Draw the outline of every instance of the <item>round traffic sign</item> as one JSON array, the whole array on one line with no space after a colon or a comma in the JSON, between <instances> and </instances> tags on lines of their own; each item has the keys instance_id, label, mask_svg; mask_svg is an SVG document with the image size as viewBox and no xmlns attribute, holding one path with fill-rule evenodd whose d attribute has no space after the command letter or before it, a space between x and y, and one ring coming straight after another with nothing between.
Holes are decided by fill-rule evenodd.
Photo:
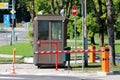
<instances>
[{"instance_id":1,"label":"round traffic sign","mask_svg":"<svg viewBox=\"0 0 120 80\"><path fill-rule=\"evenodd\" d=\"M77 8L76 5L73 5L72 8L72 15L75 16L76 16L77 12Z\"/></svg>"}]
</instances>

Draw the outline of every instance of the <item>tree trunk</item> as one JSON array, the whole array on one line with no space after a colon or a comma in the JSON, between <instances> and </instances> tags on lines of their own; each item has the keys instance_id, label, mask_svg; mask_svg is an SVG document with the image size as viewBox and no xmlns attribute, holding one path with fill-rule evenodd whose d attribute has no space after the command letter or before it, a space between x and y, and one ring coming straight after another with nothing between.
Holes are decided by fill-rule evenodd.
<instances>
[{"instance_id":1,"label":"tree trunk","mask_svg":"<svg viewBox=\"0 0 120 80\"><path fill-rule=\"evenodd\" d=\"M54 0L51 0L51 10L52 14L55 14L54 4Z\"/></svg>"},{"instance_id":2,"label":"tree trunk","mask_svg":"<svg viewBox=\"0 0 120 80\"><path fill-rule=\"evenodd\" d=\"M110 50L110 62L111 66L115 66L116 65L115 60L115 49L114 42L115 44L114 37L114 20L113 13L114 15L113 10L113 6L112 8L113 4L113 1L111 0L107 0L106 4L107 8L107 19L108 33L108 39Z\"/></svg>"},{"instance_id":3,"label":"tree trunk","mask_svg":"<svg viewBox=\"0 0 120 80\"><path fill-rule=\"evenodd\" d=\"M33 21L35 16L34 5L34 0L32 0L32 7L30 12L31 16L31 19L33 23Z\"/></svg>"},{"instance_id":4,"label":"tree trunk","mask_svg":"<svg viewBox=\"0 0 120 80\"><path fill-rule=\"evenodd\" d=\"M91 44L95 45L95 43L94 34L91 38Z\"/></svg>"},{"instance_id":5,"label":"tree trunk","mask_svg":"<svg viewBox=\"0 0 120 80\"><path fill-rule=\"evenodd\" d=\"M99 42L100 46L100 47L104 46L104 28L101 18L99 21L99 32L100 44Z\"/></svg>"},{"instance_id":6,"label":"tree trunk","mask_svg":"<svg viewBox=\"0 0 120 80\"><path fill-rule=\"evenodd\" d=\"M100 42L100 46L103 46L104 44L104 25L105 21L101 19L102 14L103 16L102 5L102 1L100 0L98 0L99 10L99 12L97 11L96 6L93 0L89 0L91 1L91 7L93 8L95 15L96 16L99 27L99 32Z\"/></svg>"}]
</instances>

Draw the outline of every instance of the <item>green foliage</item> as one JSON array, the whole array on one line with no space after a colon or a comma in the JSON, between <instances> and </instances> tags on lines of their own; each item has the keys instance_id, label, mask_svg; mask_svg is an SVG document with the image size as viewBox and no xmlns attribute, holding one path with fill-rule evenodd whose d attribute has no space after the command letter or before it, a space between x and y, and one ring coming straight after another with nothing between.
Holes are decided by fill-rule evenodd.
<instances>
[{"instance_id":1,"label":"green foliage","mask_svg":"<svg viewBox=\"0 0 120 80\"><path fill-rule=\"evenodd\" d=\"M120 31L120 13L116 19L115 25L116 31Z\"/></svg>"},{"instance_id":2,"label":"green foliage","mask_svg":"<svg viewBox=\"0 0 120 80\"><path fill-rule=\"evenodd\" d=\"M44 11L44 14L46 14L50 13L51 8L49 3L51 3L47 0L35 0L35 12L37 13L42 10Z\"/></svg>"},{"instance_id":3,"label":"green foliage","mask_svg":"<svg viewBox=\"0 0 120 80\"><path fill-rule=\"evenodd\" d=\"M115 11L114 9L116 15L117 14L120 12L120 0L113 0L114 7Z\"/></svg>"},{"instance_id":4,"label":"green foliage","mask_svg":"<svg viewBox=\"0 0 120 80\"><path fill-rule=\"evenodd\" d=\"M34 9L36 13L36 15L39 11L44 10L44 14L51 14L51 0L21 0L16 0L16 7L17 21L21 21L23 19L27 20L30 19L30 14L32 9L33 11L32 2L33 1L34 1L35 6ZM90 37L96 32L98 32L98 24L97 24L93 10L90 6L91 6L90 1L91 0L88 0L87 3L87 22L88 32L88 36ZM73 0L71 6L74 5L78 6L77 7L76 25L77 29L77 37L80 38L78 37L82 36L82 25L81 8L81 0ZM120 22L119 15L117 14L120 14L120 0L113 0L115 15L114 14L115 18L116 22L115 21L115 26L117 30L119 30L119 26ZM63 9L64 7L65 13L66 14L67 14L66 12L68 8L67 3L71 1L69 0L63 0L63 3L65 4L62 5L62 0L54 0L54 4L55 14L59 14L58 11L59 13L60 6L61 4ZM67 35L68 33L68 38L73 39L74 37L74 32L73 27L74 29L74 23L73 19L74 19L71 13L70 11L70 18L68 18L73 20L69 20L67 27L68 32ZM106 19L106 0L101 0L102 2L102 6L101 4L103 12L101 16L101 14L99 14L101 19L104 20ZM0 17L4 17L3 16L3 14L5 14L9 12L9 10L0 10L0 15L1 13ZM98 4L98 0L92 0L95 2L97 10L99 13L99 8L101 8ZM11 0L1 0L0 2L5 2L9 1L10 5L11 4ZM1 21L3 21L2 18L0 20ZM58 4L55 3L58 2ZM106 29L105 31L107 31Z\"/></svg>"},{"instance_id":5,"label":"green foliage","mask_svg":"<svg viewBox=\"0 0 120 80\"><path fill-rule=\"evenodd\" d=\"M10 0L0 0L0 2L8 2Z\"/></svg>"},{"instance_id":6,"label":"green foliage","mask_svg":"<svg viewBox=\"0 0 120 80\"><path fill-rule=\"evenodd\" d=\"M96 32L98 27L97 22L95 17L93 17L93 13L92 15L91 13L87 15L87 21L88 33L88 37L92 37Z\"/></svg>"}]
</instances>

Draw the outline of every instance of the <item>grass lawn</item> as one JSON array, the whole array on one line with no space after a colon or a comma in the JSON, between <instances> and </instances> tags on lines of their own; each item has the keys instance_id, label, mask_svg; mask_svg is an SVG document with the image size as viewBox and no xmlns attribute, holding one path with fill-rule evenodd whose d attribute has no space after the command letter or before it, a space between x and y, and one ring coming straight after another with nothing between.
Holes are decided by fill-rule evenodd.
<instances>
[{"instance_id":1,"label":"grass lawn","mask_svg":"<svg viewBox=\"0 0 120 80\"><path fill-rule=\"evenodd\" d=\"M99 63L88 63L88 67L83 68L84 71L101 71L101 64ZM71 69L74 71L81 71L82 69L82 64L71 64ZM116 66L112 67L110 67L110 71L120 71L120 62L119 64L117 61Z\"/></svg>"},{"instance_id":2,"label":"grass lawn","mask_svg":"<svg viewBox=\"0 0 120 80\"><path fill-rule=\"evenodd\" d=\"M0 54L12 54L12 49L15 48L16 48L16 53L17 55L28 56L33 56L33 49L31 45L29 44L31 43L15 43L17 44L13 44L11 47L10 45L0 46ZM120 54L120 42L116 42L115 45L115 50L116 54ZM67 46L73 46L74 44L74 42L69 42L68 41ZM82 48L82 43L81 42L77 42L77 46L81 46ZM96 49L100 49L99 45L97 44L95 45ZM90 46L89 44L88 46Z\"/></svg>"},{"instance_id":3,"label":"grass lawn","mask_svg":"<svg viewBox=\"0 0 120 80\"><path fill-rule=\"evenodd\" d=\"M16 48L16 55L27 56L33 56L33 50L31 45L29 44L31 43L15 43L17 44L13 44L11 47L10 45L0 46L0 54L11 54L12 56L12 49L15 48Z\"/></svg>"}]
</instances>

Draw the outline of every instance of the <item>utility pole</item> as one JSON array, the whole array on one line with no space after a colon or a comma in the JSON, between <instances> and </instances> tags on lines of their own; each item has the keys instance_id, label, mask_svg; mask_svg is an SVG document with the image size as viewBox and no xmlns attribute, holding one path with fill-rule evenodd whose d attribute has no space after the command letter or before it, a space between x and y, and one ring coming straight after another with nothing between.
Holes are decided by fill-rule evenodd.
<instances>
[{"instance_id":1,"label":"utility pole","mask_svg":"<svg viewBox=\"0 0 120 80\"><path fill-rule=\"evenodd\" d=\"M83 43L82 46L83 44L83 49L86 50L88 49L87 36L87 32L86 19L86 0L82 0L82 32L83 34L82 39ZM88 66L88 54L87 53L83 53L82 56L82 70L83 68Z\"/></svg>"}]
</instances>

